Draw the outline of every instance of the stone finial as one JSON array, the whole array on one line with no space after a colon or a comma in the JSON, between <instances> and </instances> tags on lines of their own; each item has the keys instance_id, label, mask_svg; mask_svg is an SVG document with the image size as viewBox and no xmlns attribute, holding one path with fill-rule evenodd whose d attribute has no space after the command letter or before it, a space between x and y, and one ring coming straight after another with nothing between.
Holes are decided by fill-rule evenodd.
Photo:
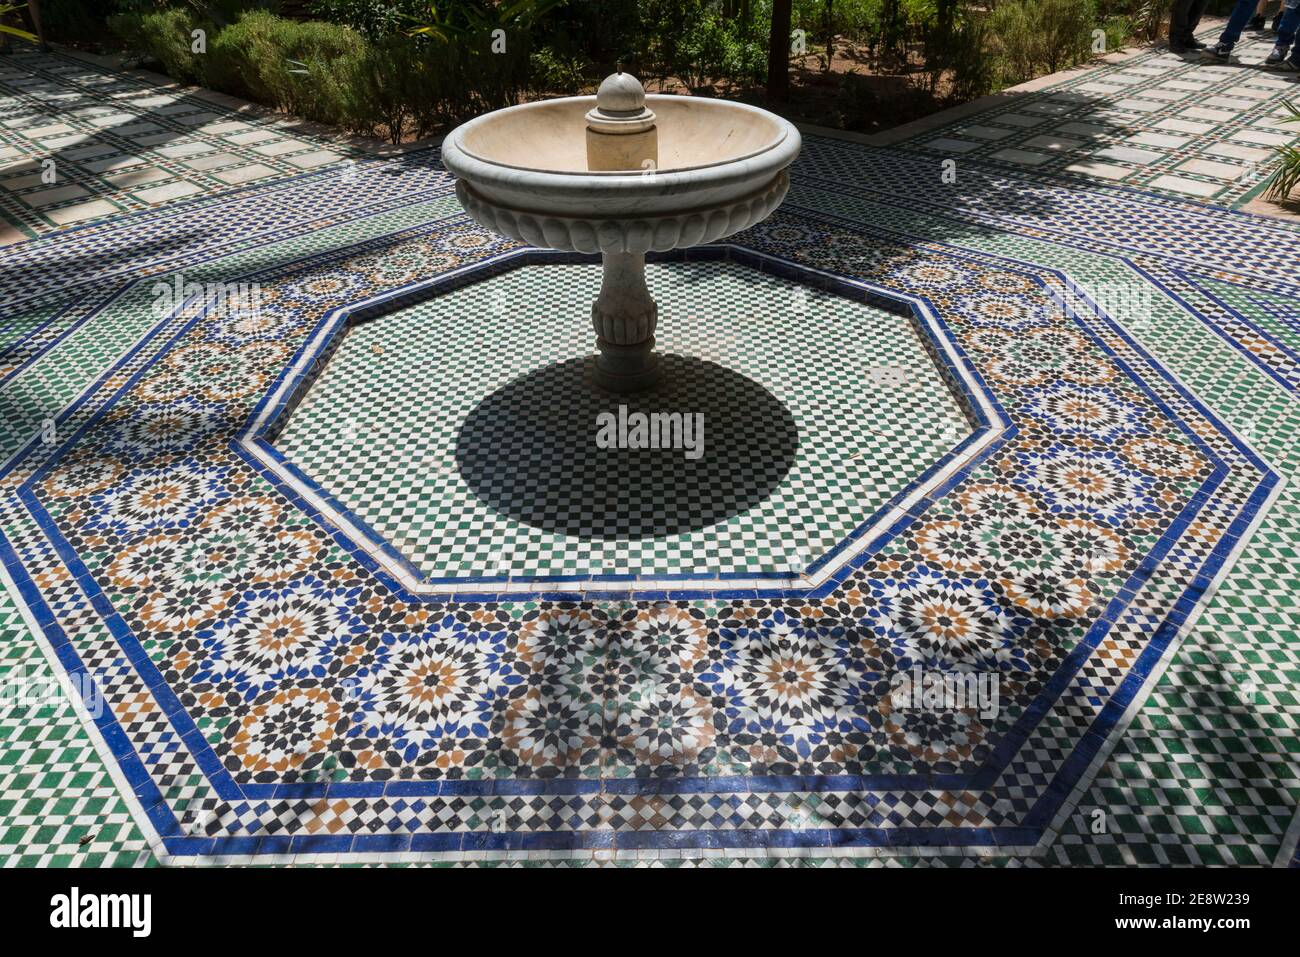
<instances>
[{"instance_id":1,"label":"stone finial","mask_svg":"<svg viewBox=\"0 0 1300 957\"><path fill-rule=\"evenodd\" d=\"M645 105L645 93L643 87L635 77L620 70L604 79L597 90L597 109L606 114L622 115L642 111Z\"/></svg>"},{"instance_id":2,"label":"stone finial","mask_svg":"<svg viewBox=\"0 0 1300 957\"><path fill-rule=\"evenodd\" d=\"M646 97L643 87L635 77L621 71L604 78L598 89L596 96L596 107L586 114L587 127L595 132L609 134L629 134L643 131L650 128L655 122L655 114L645 106Z\"/></svg>"},{"instance_id":3,"label":"stone finial","mask_svg":"<svg viewBox=\"0 0 1300 957\"><path fill-rule=\"evenodd\" d=\"M595 107L586 114L586 134L588 169L594 171L652 171L658 167L658 148L656 116L646 105L646 97L643 87L635 77L621 71L621 64L618 72L607 77L598 88Z\"/></svg>"}]
</instances>

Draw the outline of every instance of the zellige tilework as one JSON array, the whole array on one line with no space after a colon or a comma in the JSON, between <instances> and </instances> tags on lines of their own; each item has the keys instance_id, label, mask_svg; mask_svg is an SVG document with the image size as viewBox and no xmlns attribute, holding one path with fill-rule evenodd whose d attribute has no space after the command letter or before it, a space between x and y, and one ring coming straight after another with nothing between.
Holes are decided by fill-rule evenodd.
<instances>
[{"instance_id":1,"label":"zellige tilework","mask_svg":"<svg viewBox=\"0 0 1300 957\"><path fill-rule=\"evenodd\" d=\"M712 379L758 383L774 404L750 444L727 447L729 469L764 491L719 524L701 506L725 471L716 459L695 486L660 490L663 520L684 523L676 543L644 535L615 509L623 568L598 561L563 583L536 580L596 541L593 512L568 529L571 508L537 512L522 468L539 446L459 445L478 414L485 437L530 408L581 418L579 369L591 332L566 303L590 301L591 266L532 258L458 216L433 153L317 174L38 239L0 252L14 289L3 323L5 424L0 520L8 603L0 606L10 669L46 667L46 650L106 704L97 714L0 715L3 849L10 863L373 860L474 861L490 855L645 863L697 858L707 846L740 858L909 864L1285 864L1300 791L1296 729L1296 411L1291 360L1295 227L1160 196L1103 188L992 162L963 167L958 190L939 191L928 155L809 137L786 206L715 259L654 264L667 351L720 369ZM990 444L951 468L823 581L699 590L651 585L651 572L775 570L796 530L828 545L845 537L844 502L864 511L968 438L933 431L958 405L988 417ZM889 693L896 676L915 670L996 678L999 709L912 710ZM228 312L199 296L159 316L152 283L180 272L185 279L256 282L258 309ZM483 573L508 560L504 581L433 594L388 561L389 545L421 572ZM853 447L864 447L875 479L836 491ZM849 305L811 279L820 272L876 298ZM799 439L788 466L764 473L780 454L780 410ZM595 492L556 469L554 487L579 506ZM354 442L339 417L348 407L376 440ZM378 533L379 542L343 526L344 511ZM464 486L425 484L450 464Z\"/></svg>"}]
</instances>

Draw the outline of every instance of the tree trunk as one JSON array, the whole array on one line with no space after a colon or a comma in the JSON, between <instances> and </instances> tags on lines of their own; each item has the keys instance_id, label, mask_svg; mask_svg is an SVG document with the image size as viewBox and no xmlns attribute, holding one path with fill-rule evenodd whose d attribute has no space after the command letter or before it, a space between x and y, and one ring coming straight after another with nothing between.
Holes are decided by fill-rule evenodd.
<instances>
[{"instance_id":1,"label":"tree trunk","mask_svg":"<svg viewBox=\"0 0 1300 957\"><path fill-rule=\"evenodd\" d=\"M832 65L834 54L834 21L833 4L834 0L825 0L826 23L827 37L826 43L827 59L826 71L830 72Z\"/></svg>"},{"instance_id":2,"label":"tree trunk","mask_svg":"<svg viewBox=\"0 0 1300 957\"><path fill-rule=\"evenodd\" d=\"M788 100L789 90L789 66L792 14L792 0L773 0L769 52L767 87L768 100L775 103L783 103Z\"/></svg>"}]
</instances>

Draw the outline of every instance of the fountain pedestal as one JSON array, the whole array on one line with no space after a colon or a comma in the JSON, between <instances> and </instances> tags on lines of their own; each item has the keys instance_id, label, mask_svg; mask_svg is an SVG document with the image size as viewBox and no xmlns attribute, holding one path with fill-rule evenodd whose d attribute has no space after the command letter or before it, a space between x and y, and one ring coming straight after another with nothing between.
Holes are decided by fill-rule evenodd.
<instances>
[{"instance_id":1,"label":"fountain pedestal","mask_svg":"<svg viewBox=\"0 0 1300 957\"><path fill-rule=\"evenodd\" d=\"M654 351L658 309L645 283L645 257L644 253L606 252L602 254L603 270L600 294L592 306L592 318L600 354L596 357L594 378L597 385L611 392L635 392L652 388L662 377L662 361Z\"/></svg>"}]
</instances>

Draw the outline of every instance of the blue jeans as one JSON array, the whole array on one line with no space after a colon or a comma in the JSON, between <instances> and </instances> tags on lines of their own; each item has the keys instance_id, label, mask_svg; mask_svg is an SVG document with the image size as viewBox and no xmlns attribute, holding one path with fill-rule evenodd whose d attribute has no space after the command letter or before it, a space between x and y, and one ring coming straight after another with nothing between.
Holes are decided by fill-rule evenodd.
<instances>
[{"instance_id":1,"label":"blue jeans","mask_svg":"<svg viewBox=\"0 0 1300 957\"><path fill-rule=\"evenodd\" d=\"M1276 46L1284 53L1295 44L1297 32L1300 32L1300 0L1287 0L1276 38ZM1300 47L1295 47L1292 51L1291 61L1300 63Z\"/></svg>"},{"instance_id":2,"label":"blue jeans","mask_svg":"<svg viewBox=\"0 0 1300 957\"><path fill-rule=\"evenodd\" d=\"M1219 43L1225 46L1230 50L1241 37L1242 33L1247 25L1254 16L1257 5L1257 0L1239 0L1230 15L1226 28L1220 38Z\"/></svg>"}]
</instances>

